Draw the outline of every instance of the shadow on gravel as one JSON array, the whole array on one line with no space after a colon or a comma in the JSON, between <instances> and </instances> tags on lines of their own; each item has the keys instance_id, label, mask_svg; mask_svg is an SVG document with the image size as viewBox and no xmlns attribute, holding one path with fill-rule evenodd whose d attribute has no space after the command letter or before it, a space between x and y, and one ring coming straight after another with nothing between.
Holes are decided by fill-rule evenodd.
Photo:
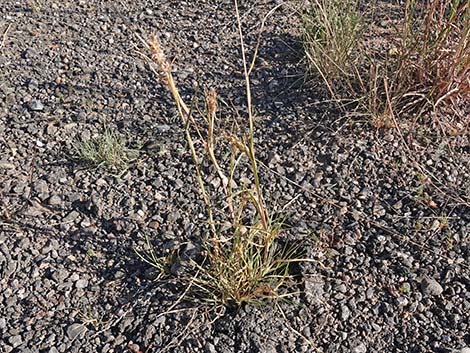
<instances>
[{"instance_id":1,"label":"shadow on gravel","mask_svg":"<svg viewBox=\"0 0 470 353\"><path fill-rule=\"evenodd\" d=\"M308 69L305 65L303 57L303 46L301 37L288 34L278 35L269 31L263 33L263 38L269 38L269 42L263 41L260 45L257 59L250 77L255 111L261 117L267 119L265 123L269 126L282 119L284 115L298 110L302 110L311 106L312 101L316 103L323 99L327 99L326 92L316 91L316 88L310 87L307 76ZM223 99L229 99L234 107L244 107L246 94L244 78L242 74L242 63L241 58L235 67L218 79L222 82L235 80L234 84L227 88L219 90L219 96ZM252 42L248 51L248 64L250 66L254 45ZM321 111L321 107L315 110Z\"/></svg>"}]
</instances>

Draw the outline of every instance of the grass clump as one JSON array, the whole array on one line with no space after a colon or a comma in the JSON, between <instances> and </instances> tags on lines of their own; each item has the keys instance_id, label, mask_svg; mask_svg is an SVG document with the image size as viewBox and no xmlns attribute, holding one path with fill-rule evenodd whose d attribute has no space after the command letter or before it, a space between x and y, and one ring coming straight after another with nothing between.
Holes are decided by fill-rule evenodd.
<instances>
[{"instance_id":1,"label":"grass clump","mask_svg":"<svg viewBox=\"0 0 470 353\"><path fill-rule=\"evenodd\" d=\"M232 231L230 242L224 244L220 242L221 237L212 242L207 249L207 267L199 266L202 276L195 281L196 286L200 289L206 300L232 306L238 306L244 303L258 303L264 299L281 298L280 290L287 282L289 275L289 266L291 262L300 261L294 259L294 247L283 247L275 242L282 229L282 222L269 223L266 230L261 223L256 221L246 227L240 226Z\"/></svg>"},{"instance_id":2,"label":"grass clump","mask_svg":"<svg viewBox=\"0 0 470 353\"><path fill-rule=\"evenodd\" d=\"M413 93L420 97L419 101L429 102L434 106L453 99L470 99L470 1L450 0L428 0L424 6L415 0L406 0L404 20L402 26L402 35L399 39L398 47L396 81L400 82L404 87L405 94L411 95Z\"/></svg>"},{"instance_id":3,"label":"grass clump","mask_svg":"<svg viewBox=\"0 0 470 353\"><path fill-rule=\"evenodd\" d=\"M357 73L357 64L359 57L359 52L358 47L361 43L362 27L361 18L357 8L357 3L353 1L333 0L313 0L309 4L303 16L303 39L305 53L313 71L319 75L324 81L333 96L335 95L336 86L345 83L349 83L349 80L355 77Z\"/></svg>"},{"instance_id":4,"label":"grass clump","mask_svg":"<svg viewBox=\"0 0 470 353\"><path fill-rule=\"evenodd\" d=\"M127 169L129 162L136 158L136 151L128 148L124 139L115 132L106 128L103 134L80 142L75 145L75 149L78 159L95 167L103 167L121 171Z\"/></svg>"},{"instance_id":5,"label":"grass clump","mask_svg":"<svg viewBox=\"0 0 470 353\"><path fill-rule=\"evenodd\" d=\"M337 1L313 0L304 12L304 39L305 53L311 68L320 73L334 99L353 97L380 127L394 127L396 117L418 116L441 107L468 104L470 97L470 0L429 0L425 1L407 0L392 16L395 20L396 25L377 32L361 23L375 23L373 19L362 17L357 10L357 2L353 0ZM361 32L367 32L369 37L363 36ZM379 2L370 6L380 6ZM461 115L453 114L458 119ZM373 44L379 42L383 45Z\"/></svg>"},{"instance_id":6,"label":"grass clump","mask_svg":"<svg viewBox=\"0 0 470 353\"><path fill-rule=\"evenodd\" d=\"M264 299L281 297L280 290L289 278L289 264L298 259L293 259L293 247L279 246L278 242L283 222L273 220L265 203L258 168L254 144L255 126L250 84L250 74L253 67L248 65L237 1L235 0L235 7L239 34L245 84L246 100L246 116L242 117L247 123L242 132L227 131L220 126L218 96L214 88L207 90L204 99L204 108L200 108L195 98L188 106L181 96L173 76L171 62L167 60L156 36L152 36L147 40L140 38L150 55L147 59L152 70L168 89L176 105L180 119L194 164L196 177L207 214L208 232L202 241L204 246L203 259L193 263L196 274L189 280L204 300L229 306L239 306L245 303L258 303ZM207 174L213 172L220 182L220 191L213 190Z\"/></svg>"}]
</instances>

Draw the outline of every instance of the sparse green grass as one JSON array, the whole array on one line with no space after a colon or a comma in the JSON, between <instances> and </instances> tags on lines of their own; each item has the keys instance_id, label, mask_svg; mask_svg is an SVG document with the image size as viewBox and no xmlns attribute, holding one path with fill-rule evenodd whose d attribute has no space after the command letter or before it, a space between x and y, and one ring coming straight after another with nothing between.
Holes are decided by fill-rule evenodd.
<instances>
[{"instance_id":1,"label":"sparse green grass","mask_svg":"<svg viewBox=\"0 0 470 353\"><path fill-rule=\"evenodd\" d=\"M78 159L94 167L103 167L119 171L127 169L129 162L136 158L138 152L127 147L124 139L115 132L109 129L106 129L102 135L85 140L75 144L74 148Z\"/></svg>"},{"instance_id":2,"label":"sparse green grass","mask_svg":"<svg viewBox=\"0 0 470 353\"><path fill-rule=\"evenodd\" d=\"M220 242L220 235L213 243L208 243L206 263L197 267L201 274L192 280L205 301L223 304L229 306L239 306L245 303L257 304L266 299L282 298L279 290L286 285L290 277L289 266L292 262L303 261L296 258L296 248L292 246L281 246L276 241L282 230L282 224L278 222L269 223L266 231L260 222L252 222L252 224L246 227L241 226L234 229L230 239L224 244Z\"/></svg>"},{"instance_id":3,"label":"sparse green grass","mask_svg":"<svg viewBox=\"0 0 470 353\"><path fill-rule=\"evenodd\" d=\"M143 261L156 269L156 274L155 278L160 279L168 275L170 267L174 262L175 253L173 252L168 253L166 256L158 256L155 251L155 250L150 241L150 238L146 233L145 238L145 247L142 249L135 249L137 256Z\"/></svg>"},{"instance_id":4,"label":"sparse green grass","mask_svg":"<svg viewBox=\"0 0 470 353\"><path fill-rule=\"evenodd\" d=\"M357 66L360 59L360 50L362 31L362 20L357 8L357 2L349 0L312 0L308 6L303 16L303 26L304 48L308 62L313 72L319 75L327 86L331 94L335 97L338 86L345 84L349 86L351 80L355 80L357 73Z\"/></svg>"}]
</instances>

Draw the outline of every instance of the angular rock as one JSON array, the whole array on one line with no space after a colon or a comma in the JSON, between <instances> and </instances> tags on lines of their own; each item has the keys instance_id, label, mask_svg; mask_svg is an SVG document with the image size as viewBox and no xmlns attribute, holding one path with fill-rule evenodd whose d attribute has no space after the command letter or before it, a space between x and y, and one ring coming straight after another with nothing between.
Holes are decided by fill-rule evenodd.
<instances>
[{"instance_id":1,"label":"angular rock","mask_svg":"<svg viewBox=\"0 0 470 353\"><path fill-rule=\"evenodd\" d=\"M341 308L341 319L342 321L346 321L349 317L351 313L350 309L346 305L342 305Z\"/></svg>"},{"instance_id":2,"label":"angular rock","mask_svg":"<svg viewBox=\"0 0 470 353\"><path fill-rule=\"evenodd\" d=\"M41 101L35 99L31 101L29 105L30 110L35 111L43 111L44 107L44 106Z\"/></svg>"},{"instance_id":3,"label":"angular rock","mask_svg":"<svg viewBox=\"0 0 470 353\"><path fill-rule=\"evenodd\" d=\"M88 280L86 279L79 279L76 283L76 288L81 289L86 288L88 285Z\"/></svg>"},{"instance_id":4,"label":"angular rock","mask_svg":"<svg viewBox=\"0 0 470 353\"><path fill-rule=\"evenodd\" d=\"M86 328L83 324L78 323L74 323L69 326L66 331L67 335L70 340L73 340L81 336L85 333L87 329Z\"/></svg>"},{"instance_id":5,"label":"angular rock","mask_svg":"<svg viewBox=\"0 0 470 353\"><path fill-rule=\"evenodd\" d=\"M6 161L0 161L0 169L15 169L15 165Z\"/></svg>"},{"instance_id":6,"label":"angular rock","mask_svg":"<svg viewBox=\"0 0 470 353\"><path fill-rule=\"evenodd\" d=\"M17 335L9 337L8 341L10 345L12 345L14 348L20 346L22 342L22 338L21 335Z\"/></svg>"},{"instance_id":7,"label":"angular rock","mask_svg":"<svg viewBox=\"0 0 470 353\"><path fill-rule=\"evenodd\" d=\"M352 352L355 353L365 353L367 352L367 348L364 343L361 343L359 344L352 349Z\"/></svg>"},{"instance_id":8,"label":"angular rock","mask_svg":"<svg viewBox=\"0 0 470 353\"><path fill-rule=\"evenodd\" d=\"M60 196L56 195L52 195L49 199L48 201L49 205L54 206L60 205L62 202L62 200Z\"/></svg>"},{"instance_id":9,"label":"angular rock","mask_svg":"<svg viewBox=\"0 0 470 353\"><path fill-rule=\"evenodd\" d=\"M421 282L421 289L423 293L427 295L436 296L440 295L443 291L443 289L441 285L434 279L429 277L424 277Z\"/></svg>"}]
</instances>

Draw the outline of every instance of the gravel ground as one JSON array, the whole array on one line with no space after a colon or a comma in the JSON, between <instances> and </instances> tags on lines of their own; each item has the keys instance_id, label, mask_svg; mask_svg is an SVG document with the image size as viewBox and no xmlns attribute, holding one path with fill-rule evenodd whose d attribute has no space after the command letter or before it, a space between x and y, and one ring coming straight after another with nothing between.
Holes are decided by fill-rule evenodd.
<instances>
[{"instance_id":1,"label":"gravel ground","mask_svg":"<svg viewBox=\"0 0 470 353\"><path fill-rule=\"evenodd\" d=\"M197 82L217 87L221 97L237 106L243 106L243 86L232 1L132 1L21 1L3 0L0 10L0 192L2 213L0 220L0 352L223 352L457 352L470 352L470 145L468 132L452 137L439 137L425 127L378 131L365 119L346 117L322 102L323 93L312 83L305 83L297 16L289 6L281 6L267 23L253 80L257 117L258 156L263 163L262 176L268 197L275 210L289 215L290 236L304 240L306 254L316 261L300 265L293 296L289 301L231 311L186 301L184 289L175 276L163 281L133 252L151 238L157 252L177 250L182 254L199 247L204 217L186 146L169 96L136 53L134 33L159 32L168 56L175 59L177 81L189 89ZM133 147L144 146L137 160L120 176L101 169L90 169L72 158L74 142L101 134L106 126L119 131ZM279 1L242 2L241 9L249 46L256 41L258 23Z\"/></svg>"}]
</instances>

